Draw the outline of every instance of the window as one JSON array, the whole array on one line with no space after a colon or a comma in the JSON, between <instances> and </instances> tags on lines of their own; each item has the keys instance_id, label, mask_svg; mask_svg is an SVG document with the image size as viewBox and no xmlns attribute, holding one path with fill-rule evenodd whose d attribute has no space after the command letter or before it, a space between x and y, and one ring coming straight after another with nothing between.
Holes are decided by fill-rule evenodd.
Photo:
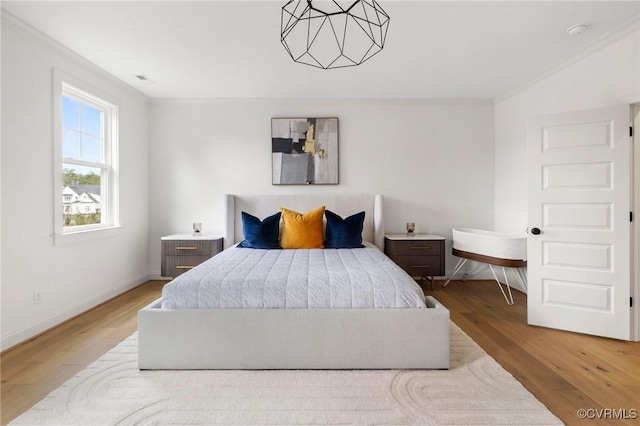
<instances>
[{"instance_id":1,"label":"window","mask_svg":"<svg viewBox=\"0 0 640 426\"><path fill-rule=\"evenodd\" d=\"M94 230L100 230L119 226L117 150L118 138L118 109L114 103L81 88L79 84L67 82L74 79L57 72L55 80L59 93L54 110L56 117L56 174L56 236Z\"/></svg>"}]
</instances>

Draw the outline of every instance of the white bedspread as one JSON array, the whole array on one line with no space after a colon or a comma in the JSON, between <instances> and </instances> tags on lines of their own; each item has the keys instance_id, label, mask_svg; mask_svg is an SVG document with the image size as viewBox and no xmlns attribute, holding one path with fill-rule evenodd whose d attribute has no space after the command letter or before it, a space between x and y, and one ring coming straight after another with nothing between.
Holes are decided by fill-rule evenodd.
<instances>
[{"instance_id":1,"label":"white bedspread","mask_svg":"<svg viewBox=\"0 0 640 426\"><path fill-rule=\"evenodd\" d=\"M425 308L423 291L416 282L372 244L365 243L366 247L357 249L328 249L262 250L232 247L170 282L164 287L162 307L168 309L241 308Z\"/></svg>"}]
</instances>

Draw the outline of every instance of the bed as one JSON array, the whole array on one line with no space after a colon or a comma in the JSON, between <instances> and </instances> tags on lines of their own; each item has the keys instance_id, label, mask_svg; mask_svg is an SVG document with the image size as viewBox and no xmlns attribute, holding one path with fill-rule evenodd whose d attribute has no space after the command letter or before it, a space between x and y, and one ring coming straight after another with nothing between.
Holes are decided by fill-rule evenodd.
<instances>
[{"instance_id":1,"label":"bed","mask_svg":"<svg viewBox=\"0 0 640 426\"><path fill-rule=\"evenodd\" d=\"M449 311L432 297L423 298L419 307L394 308L386 307L383 291L382 295L374 308L362 305L343 307L337 302L304 307L292 304L292 308L274 308L249 304L241 309L230 302L220 303L220 298L210 307L171 305L158 299L138 312L139 369L449 369ZM357 257L365 259L364 270L372 262L387 265L391 261L382 254L384 241L383 196L370 194L347 194L341 195L306 194L302 195L225 195L227 219L224 239L225 251L184 275L188 277L177 283L187 283L189 278L217 275L211 271L228 266L226 257L232 257L242 250L244 256L249 249L239 249L235 246L243 240L242 211L263 219L283 207L300 212L307 212L321 205L344 217L360 211L365 211L362 233L365 249L313 250L311 256L335 256L338 251L349 257L358 250ZM280 255L273 252L259 254L285 258L291 255L286 249ZM238 274L237 268L228 268Z\"/></svg>"}]
</instances>

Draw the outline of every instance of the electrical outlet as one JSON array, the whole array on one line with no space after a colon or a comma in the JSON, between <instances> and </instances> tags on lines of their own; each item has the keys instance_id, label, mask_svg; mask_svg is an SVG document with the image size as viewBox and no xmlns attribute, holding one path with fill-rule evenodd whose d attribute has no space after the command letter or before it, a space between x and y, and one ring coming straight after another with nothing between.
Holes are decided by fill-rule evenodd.
<instances>
[{"instance_id":1,"label":"electrical outlet","mask_svg":"<svg viewBox=\"0 0 640 426\"><path fill-rule=\"evenodd\" d=\"M33 304L36 305L41 303L43 294L42 295L42 290L34 290L33 295Z\"/></svg>"}]
</instances>

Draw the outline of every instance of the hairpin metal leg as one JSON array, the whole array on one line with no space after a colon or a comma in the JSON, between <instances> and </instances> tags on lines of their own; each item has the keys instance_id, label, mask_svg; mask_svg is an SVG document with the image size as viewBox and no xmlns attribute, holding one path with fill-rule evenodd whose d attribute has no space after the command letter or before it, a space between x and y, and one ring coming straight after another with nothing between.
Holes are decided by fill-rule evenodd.
<instances>
[{"instance_id":1,"label":"hairpin metal leg","mask_svg":"<svg viewBox=\"0 0 640 426\"><path fill-rule=\"evenodd\" d=\"M455 275L462 267L466 263L468 259L464 258L460 258L454 269L454 271L451 275L449 279L445 282L443 286L446 287L449 282L453 279Z\"/></svg>"},{"instance_id":2,"label":"hairpin metal leg","mask_svg":"<svg viewBox=\"0 0 640 426\"><path fill-rule=\"evenodd\" d=\"M497 276L491 264L489 264L489 266L498 285L508 305L513 305L514 303L508 279L505 268L503 266L502 269L506 285L508 292L509 296L508 298L502 287L502 284L497 277Z\"/></svg>"}]
</instances>

